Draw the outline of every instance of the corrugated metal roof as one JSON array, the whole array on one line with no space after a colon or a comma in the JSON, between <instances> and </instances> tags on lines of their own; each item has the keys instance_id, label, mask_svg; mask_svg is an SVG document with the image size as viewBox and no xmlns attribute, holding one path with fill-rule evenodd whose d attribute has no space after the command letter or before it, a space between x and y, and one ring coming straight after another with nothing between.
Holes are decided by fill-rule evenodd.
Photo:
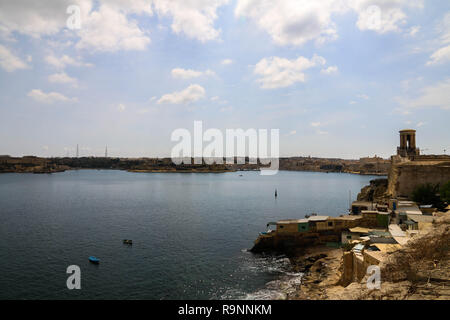
<instances>
[{"instance_id":1,"label":"corrugated metal roof","mask_svg":"<svg viewBox=\"0 0 450 320\"><path fill-rule=\"evenodd\" d=\"M391 233L390 232L375 230L371 230L370 232L369 230L369 235L372 236L385 237L389 237L389 238L391 237Z\"/></svg>"}]
</instances>

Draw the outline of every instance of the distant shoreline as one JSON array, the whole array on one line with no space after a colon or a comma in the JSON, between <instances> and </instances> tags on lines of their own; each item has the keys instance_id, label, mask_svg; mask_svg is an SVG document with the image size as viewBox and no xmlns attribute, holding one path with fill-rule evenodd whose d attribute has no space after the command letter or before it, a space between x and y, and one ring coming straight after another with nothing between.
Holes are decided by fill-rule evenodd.
<instances>
[{"instance_id":1,"label":"distant shoreline","mask_svg":"<svg viewBox=\"0 0 450 320\"><path fill-rule=\"evenodd\" d=\"M233 164L228 164L222 159L221 163L206 164L205 161L198 165L192 157L190 163L175 164L171 158L123 158L89 157L71 158L67 157L63 158L43 158L32 156L18 157L0 156L0 173L10 172L31 173L52 173L75 169L115 169L124 170L132 172L143 172L150 173L154 172L167 173L175 172L198 173L220 173L242 171L257 171L267 166L258 161L257 163L253 163L247 158L235 158ZM390 160L382 159L378 157L368 158L362 158L359 160L350 160L327 158L297 157L279 158L279 165L278 167L280 171L297 171L335 173L349 173L363 175L371 175L384 176L388 174L390 167ZM243 163L237 163L241 159Z\"/></svg>"},{"instance_id":2,"label":"distant shoreline","mask_svg":"<svg viewBox=\"0 0 450 320\"><path fill-rule=\"evenodd\" d=\"M68 168L70 169L48 172L43 172L21 171L8 171L6 172L0 171L0 174L14 173L23 174L50 174L61 173L69 171L88 170L106 170L121 171L133 173L182 173L190 174L194 173L203 174L211 173L218 174L226 173L249 172L260 172L260 169L250 170L215 170L217 171L209 170L131 170L116 168ZM280 169L277 171L284 172L296 172L321 173L326 174L330 173L339 174L345 174L366 176L370 176L387 177L387 174L377 173L370 173L348 172L327 172L319 170L298 170Z\"/></svg>"}]
</instances>

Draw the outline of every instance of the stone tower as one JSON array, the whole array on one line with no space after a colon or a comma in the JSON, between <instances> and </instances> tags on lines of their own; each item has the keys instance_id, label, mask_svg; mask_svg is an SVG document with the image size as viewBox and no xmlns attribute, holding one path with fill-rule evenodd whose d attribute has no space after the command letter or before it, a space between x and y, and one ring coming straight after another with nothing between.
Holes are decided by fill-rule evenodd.
<instances>
[{"instance_id":1,"label":"stone tower","mask_svg":"<svg viewBox=\"0 0 450 320\"><path fill-rule=\"evenodd\" d=\"M420 150L416 147L416 130L409 129L405 129L400 131L400 147L397 148L397 153L399 156L406 157L415 156L420 154Z\"/></svg>"}]
</instances>

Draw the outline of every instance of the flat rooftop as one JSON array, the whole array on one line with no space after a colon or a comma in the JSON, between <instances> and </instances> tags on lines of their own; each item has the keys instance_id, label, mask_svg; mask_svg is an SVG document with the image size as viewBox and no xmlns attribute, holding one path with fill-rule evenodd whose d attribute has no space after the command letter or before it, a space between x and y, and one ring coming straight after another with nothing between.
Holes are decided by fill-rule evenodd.
<instances>
[{"instance_id":1,"label":"flat rooftop","mask_svg":"<svg viewBox=\"0 0 450 320\"><path fill-rule=\"evenodd\" d=\"M329 218L331 217L327 216L311 216L311 217L303 219L286 219L278 221L277 223L281 224L298 223L306 223L310 221L325 221Z\"/></svg>"},{"instance_id":2,"label":"flat rooftop","mask_svg":"<svg viewBox=\"0 0 450 320\"><path fill-rule=\"evenodd\" d=\"M433 216L422 215L412 214L408 214L407 217L411 220L418 223L418 222L422 222L431 223L437 218Z\"/></svg>"},{"instance_id":3,"label":"flat rooftop","mask_svg":"<svg viewBox=\"0 0 450 320\"><path fill-rule=\"evenodd\" d=\"M352 204L352 206L372 206L372 202L364 201L354 201Z\"/></svg>"}]
</instances>

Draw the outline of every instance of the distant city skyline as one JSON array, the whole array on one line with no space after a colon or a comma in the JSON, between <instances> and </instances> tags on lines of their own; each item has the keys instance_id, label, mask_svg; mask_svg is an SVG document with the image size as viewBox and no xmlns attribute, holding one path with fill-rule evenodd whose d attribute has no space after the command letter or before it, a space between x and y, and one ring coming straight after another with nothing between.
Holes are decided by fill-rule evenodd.
<instances>
[{"instance_id":1,"label":"distant city skyline","mask_svg":"<svg viewBox=\"0 0 450 320\"><path fill-rule=\"evenodd\" d=\"M450 14L449 0L426 1L422 0L349 0L327 1L288 0L278 1L240 0L188 1L135 0L0 1L0 153L14 156L33 155L47 157L80 156L141 157L169 157L175 143L170 140L171 133L178 128L193 130L193 121L202 120L205 128L232 129L280 129L280 156L305 156L353 159L376 155L386 158L396 153L399 142L398 131L409 128L417 130L417 146L424 153L442 154L450 149ZM66 9L72 5L80 9L80 29L69 28L74 11Z\"/></svg>"}]
</instances>

